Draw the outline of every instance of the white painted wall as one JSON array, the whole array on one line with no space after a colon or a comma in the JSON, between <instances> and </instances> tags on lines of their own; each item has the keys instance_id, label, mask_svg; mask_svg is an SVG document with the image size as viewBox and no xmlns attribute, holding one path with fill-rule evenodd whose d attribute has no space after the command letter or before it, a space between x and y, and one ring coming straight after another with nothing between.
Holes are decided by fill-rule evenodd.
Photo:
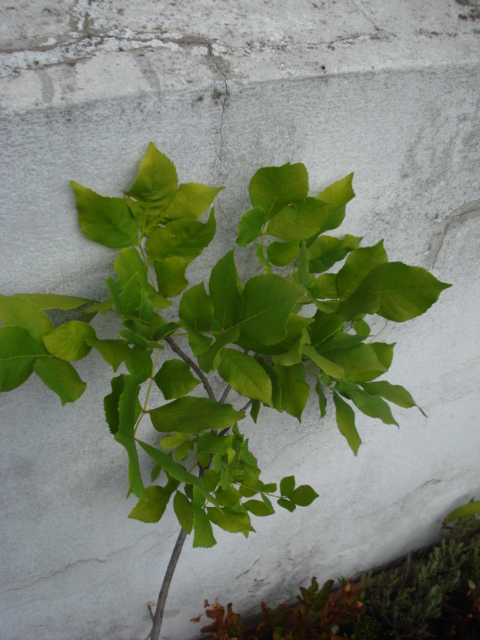
<instances>
[{"instance_id":1,"label":"white painted wall","mask_svg":"<svg viewBox=\"0 0 480 640\"><path fill-rule=\"evenodd\" d=\"M227 185L218 204L219 235L192 278L204 278L212 265L234 243L236 223L247 206L248 181L259 166L300 160L308 166L312 192L354 170L357 199L349 205L345 231L363 235L369 243L384 237L390 258L426 266L439 278L453 284L430 313L404 325L377 324L378 336L398 343L389 381L406 385L430 416L426 421L418 412L396 410L400 430L362 417L357 420L364 443L355 460L330 417L320 422L313 402L300 426L285 416L247 428L266 477L275 480L290 473L316 487L321 496L311 508L256 521L257 533L247 540L218 532L219 545L211 551L185 548L171 589L164 630L164 640L194 637L199 631L187 621L202 610L203 599L218 597L246 613L263 598L273 606L315 575L321 580L366 569L434 539L446 512L479 492L480 272L479 6L477 0L382 1L378 0L255 1L203 0L198 2L25 0L0 6L0 127L2 147L0 191L0 292L53 291L100 297L114 252L88 242L79 232L69 178L107 195L118 195L132 180L150 139L176 162L181 180ZM125 456L104 424L102 398L109 390L108 371L93 353L78 366L89 387L79 402L62 409L57 398L32 377L25 386L1 397L0 638L7 640L29 637L39 640L142 640L150 629L147 602L154 600L177 533L176 521L171 513L157 526L126 519L134 500L126 502ZM242 276L249 276L249 256L238 253ZM112 329L97 322L99 334Z\"/></svg>"}]
</instances>

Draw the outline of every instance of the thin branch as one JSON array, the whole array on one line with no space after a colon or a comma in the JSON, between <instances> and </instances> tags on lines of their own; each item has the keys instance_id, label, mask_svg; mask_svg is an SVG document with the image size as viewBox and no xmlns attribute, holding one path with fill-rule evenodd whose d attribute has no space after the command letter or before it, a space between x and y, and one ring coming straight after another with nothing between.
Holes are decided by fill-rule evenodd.
<instances>
[{"instance_id":1,"label":"thin branch","mask_svg":"<svg viewBox=\"0 0 480 640\"><path fill-rule=\"evenodd\" d=\"M165 338L165 340L169 345L172 350L178 355L193 369L200 379L208 395L212 400L216 400L214 393L207 378L192 358L189 357L176 343L172 338Z\"/></svg>"},{"instance_id":2,"label":"thin branch","mask_svg":"<svg viewBox=\"0 0 480 640\"><path fill-rule=\"evenodd\" d=\"M167 568L157 602L154 621L151 636L151 640L159 640L165 605L167 598L169 589L180 554L187 535L186 531L182 528L179 534Z\"/></svg>"},{"instance_id":3,"label":"thin branch","mask_svg":"<svg viewBox=\"0 0 480 640\"><path fill-rule=\"evenodd\" d=\"M220 400L221 405L222 404L225 403L227 397L231 389L231 385L227 385L224 391Z\"/></svg>"},{"instance_id":4,"label":"thin branch","mask_svg":"<svg viewBox=\"0 0 480 640\"><path fill-rule=\"evenodd\" d=\"M247 410L251 405L253 401L251 398L239 411L243 413L245 413Z\"/></svg>"}]
</instances>

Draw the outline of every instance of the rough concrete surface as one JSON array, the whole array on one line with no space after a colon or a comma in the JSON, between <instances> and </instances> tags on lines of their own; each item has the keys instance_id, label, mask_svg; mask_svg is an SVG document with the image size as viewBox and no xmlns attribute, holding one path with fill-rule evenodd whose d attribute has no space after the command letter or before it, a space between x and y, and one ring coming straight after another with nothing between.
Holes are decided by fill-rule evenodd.
<instances>
[{"instance_id":1,"label":"rough concrete surface","mask_svg":"<svg viewBox=\"0 0 480 640\"><path fill-rule=\"evenodd\" d=\"M405 385L427 413L395 410L400 430L361 416L357 421L363 444L355 460L330 415L320 423L316 403L310 403L299 425L283 415L246 428L267 480L290 474L316 487L321 497L311 508L255 521L256 534L247 539L218 532L218 547L205 551L186 546L169 595L163 639L195 638L199 631L187 621L202 611L203 599L218 597L246 613L262 599L273 605L289 597L314 574L320 580L365 570L433 539L446 512L480 492L479 358L480 136L480 6L478 0L413 0L261 1L48 0L4 0L0 6L0 292L52 292L105 296L104 280L115 252L86 241L79 230L69 178L106 195L119 195L132 181L150 139L176 163L181 180L227 185L218 198L218 237L190 276L191 283L204 279L217 259L233 246L237 221L248 205L248 181L259 166L301 161L308 166L312 193L354 170L357 198L349 205L344 231L364 236L368 243L383 237L390 258L428 267L437 277L452 284L431 312L402 326L379 321L374 328L378 339L398 343L388 380ZM150 630L147 603L154 600L179 527L171 511L158 526L126 519L134 500L126 501L126 456L110 436L103 417L102 399L109 389L108 371L93 353L78 366L89 387L77 404L64 406L33 377L22 387L1 397L0 639L5 640L142 640ZM251 276L251 254L236 251L241 277ZM102 318L94 326L104 338L114 329Z\"/></svg>"}]
</instances>

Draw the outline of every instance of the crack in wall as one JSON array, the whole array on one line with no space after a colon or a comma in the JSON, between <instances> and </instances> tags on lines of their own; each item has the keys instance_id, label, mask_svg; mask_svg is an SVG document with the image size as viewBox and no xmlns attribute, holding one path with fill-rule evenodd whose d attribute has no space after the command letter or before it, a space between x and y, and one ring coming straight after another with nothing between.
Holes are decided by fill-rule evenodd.
<instances>
[{"instance_id":1,"label":"crack in wall","mask_svg":"<svg viewBox=\"0 0 480 640\"><path fill-rule=\"evenodd\" d=\"M23 580L17 586L0 591L0 596L13 592L21 591L29 589L41 582L49 580L70 570L80 565L94 563L104 564L109 562L116 556L130 550L138 547L139 541L154 536L157 540L156 544L151 546L150 550L158 545L158 538L156 534L148 533L142 536L133 543L127 546L108 553L104 559L98 558L82 558L68 564L46 575L41 575L36 577ZM169 538L177 534L175 531Z\"/></svg>"},{"instance_id":2,"label":"crack in wall","mask_svg":"<svg viewBox=\"0 0 480 640\"><path fill-rule=\"evenodd\" d=\"M426 260L426 268L433 269L436 267L438 258L442 248L450 232L455 228L467 222L480 216L480 200L476 200L463 205L445 217L434 237L428 254Z\"/></svg>"},{"instance_id":3,"label":"crack in wall","mask_svg":"<svg viewBox=\"0 0 480 640\"><path fill-rule=\"evenodd\" d=\"M22 584L19 586L4 590L0 592L0 596L13 592L20 591L31 588L40 582L54 578L58 575L64 573L74 567L80 564L86 564L94 562L102 564L108 561L108 559L103 560L95 558L89 559L80 559L61 568L45 576L40 576L33 581L27 584Z\"/></svg>"},{"instance_id":4,"label":"crack in wall","mask_svg":"<svg viewBox=\"0 0 480 640\"><path fill-rule=\"evenodd\" d=\"M223 81L224 87L224 93L220 92L216 94L216 89L214 86L213 99L217 95L218 98L222 97L222 106L219 129L218 133L220 141L218 156L219 163L221 171L222 162L224 155L224 133L223 135L226 108L230 97L230 93L227 78L227 72L226 65L222 58L215 55L213 46L210 42L207 46L208 50L208 58L213 64L214 69L219 73Z\"/></svg>"},{"instance_id":5,"label":"crack in wall","mask_svg":"<svg viewBox=\"0 0 480 640\"><path fill-rule=\"evenodd\" d=\"M284 452L286 450L296 445L300 442L306 438L311 437L315 434L315 430L307 433L298 439L297 439L292 442L287 443L265 466L264 464L264 469L266 469L272 465Z\"/></svg>"}]
</instances>

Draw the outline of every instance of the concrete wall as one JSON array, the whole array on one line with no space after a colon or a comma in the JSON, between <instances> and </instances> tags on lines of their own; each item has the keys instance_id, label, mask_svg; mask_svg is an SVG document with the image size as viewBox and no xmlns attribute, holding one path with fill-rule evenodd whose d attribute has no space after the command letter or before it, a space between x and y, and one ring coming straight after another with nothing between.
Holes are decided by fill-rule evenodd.
<instances>
[{"instance_id":1,"label":"concrete wall","mask_svg":"<svg viewBox=\"0 0 480 640\"><path fill-rule=\"evenodd\" d=\"M428 414L428 421L415 411L396 410L400 430L360 416L357 423L364 442L355 460L330 415L320 423L314 401L308 407L301 426L286 417L246 427L267 480L294 473L299 482L310 481L321 495L311 508L255 521L257 532L247 540L219 532L217 548L195 551L187 541L167 604L164 639L190 638L199 633L187 620L201 611L204 598L233 601L242 612L263 598L273 606L315 575L321 580L366 569L434 539L446 512L480 492L479 459L480 306L478 297L480 220L479 9L478 0L414 0L264 1L201 0L197 2L25 0L0 7L0 127L2 147L0 191L0 292L55 292L101 297L114 252L88 242L79 231L69 178L107 195L117 195L130 184L150 139L174 160L181 180L227 185L218 200L219 235L191 280L203 278L219 256L233 245L237 221L247 206L248 181L259 166L302 160L308 167L312 192L354 170L357 198L349 206L345 230L373 242L383 237L390 258L429 267L438 278L452 283L432 312L402 326L379 321L374 332L382 339L398 342L389 381L406 385ZM126 501L126 456L110 436L103 417L102 399L109 388L107 370L93 353L78 366L89 387L77 404L61 408L58 399L32 377L25 386L1 397L0 638L7 640L29 637L38 640L141 640L150 630L147 602L154 600L179 527L171 512L157 526L126 519L134 500ZM238 252L241 276L249 276L250 256ZM98 320L96 330L104 336L115 327Z\"/></svg>"}]
</instances>

